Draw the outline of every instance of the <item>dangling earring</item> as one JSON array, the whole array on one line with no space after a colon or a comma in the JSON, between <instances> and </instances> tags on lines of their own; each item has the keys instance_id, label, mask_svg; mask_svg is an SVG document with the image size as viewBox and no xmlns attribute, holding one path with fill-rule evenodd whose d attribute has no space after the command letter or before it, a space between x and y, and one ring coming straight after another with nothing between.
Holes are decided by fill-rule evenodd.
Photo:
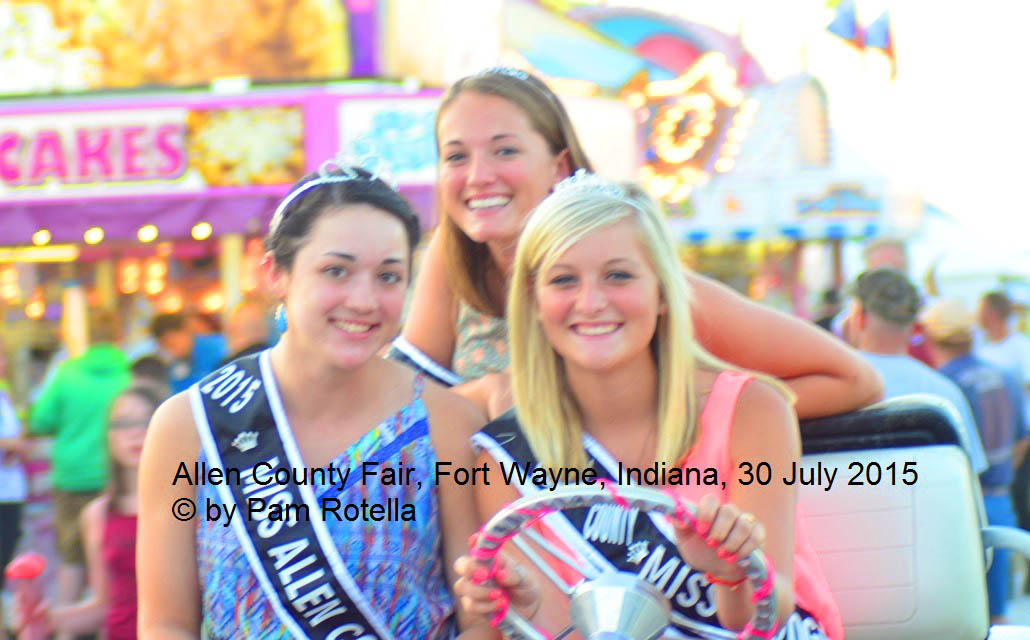
<instances>
[{"instance_id":1,"label":"dangling earring","mask_svg":"<svg viewBox=\"0 0 1030 640\"><path fill-rule=\"evenodd\" d=\"M276 330L281 334L287 330L287 320L284 306L281 302L277 307L274 316Z\"/></svg>"}]
</instances>

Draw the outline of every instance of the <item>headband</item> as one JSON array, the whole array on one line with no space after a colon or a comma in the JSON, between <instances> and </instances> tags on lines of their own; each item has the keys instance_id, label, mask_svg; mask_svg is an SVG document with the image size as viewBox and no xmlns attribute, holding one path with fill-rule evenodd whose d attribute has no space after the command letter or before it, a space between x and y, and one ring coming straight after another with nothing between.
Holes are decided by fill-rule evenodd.
<instances>
[{"instance_id":1,"label":"headband","mask_svg":"<svg viewBox=\"0 0 1030 640\"><path fill-rule=\"evenodd\" d=\"M568 194L575 193L595 193L625 200L629 197L626 191L616 183L581 168L575 171L572 175L556 184L553 188L552 193L557 194L564 193Z\"/></svg>"},{"instance_id":2,"label":"headband","mask_svg":"<svg viewBox=\"0 0 1030 640\"><path fill-rule=\"evenodd\" d=\"M318 177L312 179L295 189L284 198L277 207L273 216L270 228L275 229L281 222L284 213L294 201L307 191L319 185L364 180L370 182L381 180L392 188L397 187L388 172L386 162L379 156L372 154L366 154L356 159L352 159L341 151L336 156L321 163L317 171ZM370 175L364 176L359 173L358 168L365 171ZM368 166L370 162L374 162L370 169Z\"/></svg>"}]
</instances>

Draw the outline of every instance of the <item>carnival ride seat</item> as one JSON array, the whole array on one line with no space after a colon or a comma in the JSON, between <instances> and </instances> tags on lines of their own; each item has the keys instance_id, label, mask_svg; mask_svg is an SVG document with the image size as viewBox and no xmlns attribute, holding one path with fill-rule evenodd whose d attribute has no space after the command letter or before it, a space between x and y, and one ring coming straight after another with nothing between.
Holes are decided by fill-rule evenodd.
<instances>
[{"instance_id":1,"label":"carnival ride seat","mask_svg":"<svg viewBox=\"0 0 1030 640\"><path fill-rule=\"evenodd\" d=\"M799 498L808 536L819 557L840 609L848 640L942 638L968 640L1019 638L1030 638L1030 628L989 627L985 573L995 546L1009 548L1030 556L1030 535L1013 528L987 527L979 481L961 445L964 436L953 407L933 396L912 395L895 398L854 413L801 422L803 465L837 471L833 484L801 486Z\"/></svg>"}]
</instances>

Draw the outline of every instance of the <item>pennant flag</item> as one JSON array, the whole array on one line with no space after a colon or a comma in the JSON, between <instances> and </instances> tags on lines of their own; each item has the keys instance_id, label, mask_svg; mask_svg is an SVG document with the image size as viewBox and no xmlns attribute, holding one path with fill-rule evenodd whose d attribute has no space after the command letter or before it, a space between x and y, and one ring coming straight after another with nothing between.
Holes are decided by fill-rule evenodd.
<instances>
[{"instance_id":1,"label":"pennant flag","mask_svg":"<svg viewBox=\"0 0 1030 640\"><path fill-rule=\"evenodd\" d=\"M888 58L891 65L891 77L894 78L896 74L896 60L893 48L893 39L890 29L888 11L884 11L884 13L866 29L865 46L869 48L880 49Z\"/></svg>"},{"instance_id":2,"label":"pennant flag","mask_svg":"<svg viewBox=\"0 0 1030 640\"><path fill-rule=\"evenodd\" d=\"M834 19L827 27L828 31L850 43L858 49L862 49L864 42L864 35L861 28L858 24L854 4L852 0L843 0L838 7L837 13Z\"/></svg>"}]
</instances>

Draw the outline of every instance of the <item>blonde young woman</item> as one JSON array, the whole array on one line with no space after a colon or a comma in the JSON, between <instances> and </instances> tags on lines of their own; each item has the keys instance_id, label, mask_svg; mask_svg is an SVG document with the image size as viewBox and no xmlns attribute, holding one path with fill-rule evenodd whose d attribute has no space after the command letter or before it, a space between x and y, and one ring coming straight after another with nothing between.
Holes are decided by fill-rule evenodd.
<instances>
[{"instance_id":1,"label":"blonde young woman","mask_svg":"<svg viewBox=\"0 0 1030 640\"><path fill-rule=\"evenodd\" d=\"M759 549L773 562L781 638L843 637L838 611L797 516L795 488L781 482L749 483L749 474L761 462L786 475L801 454L791 392L776 380L732 367L711 355L694 339L689 289L656 205L635 185L618 185L587 174L562 183L531 215L515 253L508 307L515 411L497 419L473 439L483 449L478 461L499 478L500 465L533 464L551 468L593 468L610 482L624 482L620 469L649 467L715 469L721 485L664 486L698 505L697 528L670 525L644 516L609 520L633 523L632 531L597 533L598 519L584 507L550 515L544 521L545 534L557 536L573 554L604 558L612 567L647 576L668 594L674 614L669 637L683 637L692 624L739 631L753 617L752 587L733 560ZM471 612L494 613L506 587L516 606L536 624L554 632L567 625L567 600L530 564L514 561L493 583L481 584L485 569L465 556L456 565L463 576L455 588ZM484 519L513 499L540 491L530 483L517 487L495 482L475 488L480 514ZM641 570L649 564L663 566L662 572ZM669 563L674 573L662 577Z\"/></svg>"},{"instance_id":2,"label":"blonde young woman","mask_svg":"<svg viewBox=\"0 0 1030 640\"><path fill-rule=\"evenodd\" d=\"M504 320L506 292L516 245L527 216L556 183L578 169L592 170L561 101L536 77L515 69L495 68L459 80L446 92L437 116L438 174L438 205L444 217L425 254L401 339L394 343L393 356L409 360L448 384L461 385L462 392L494 415L508 407L506 376L496 377L508 369L508 324ZM697 338L708 351L729 362L782 378L798 397L796 410L802 418L841 413L878 400L883 388L874 370L849 348L803 321L756 305L714 281L695 274L686 275L694 296L690 311Z\"/></svg>"}]
</instances>

